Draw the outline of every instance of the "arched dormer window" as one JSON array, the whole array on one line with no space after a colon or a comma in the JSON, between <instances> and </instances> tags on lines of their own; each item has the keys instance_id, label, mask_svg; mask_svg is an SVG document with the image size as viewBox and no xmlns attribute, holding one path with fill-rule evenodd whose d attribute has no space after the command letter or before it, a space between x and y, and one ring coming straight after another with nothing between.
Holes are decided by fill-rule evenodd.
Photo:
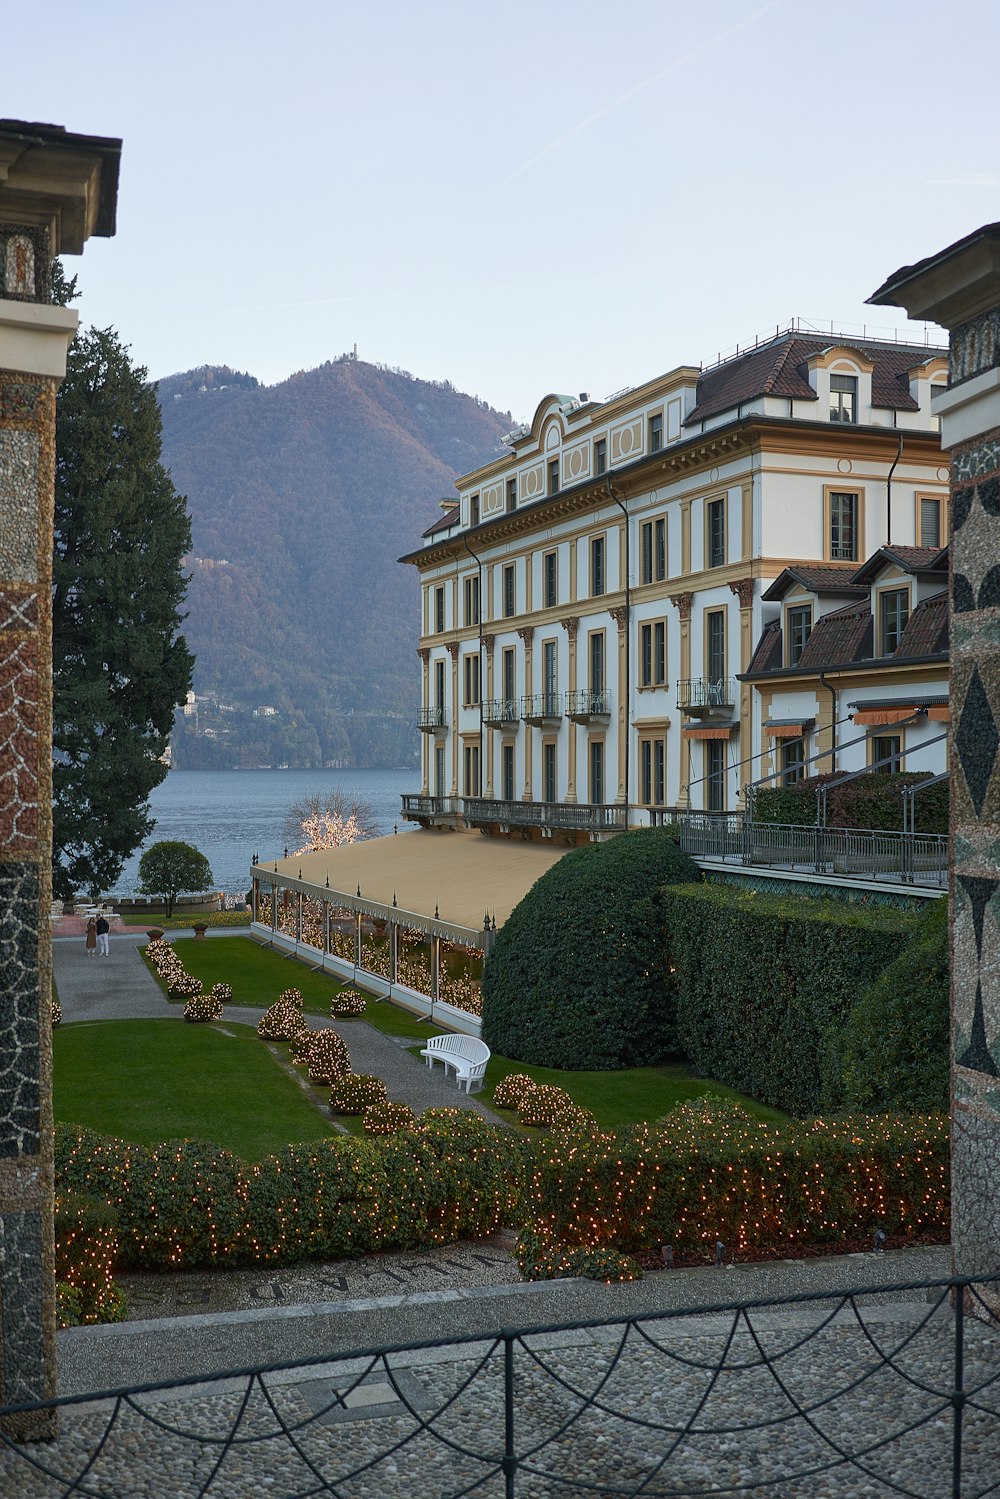
<instances>
[{"instance_id":1,"label":"arched dormer window","mask_svg":"<svg viewBox=\"0 0 1000 1499\"><path fill-rule=\"evenodd\" d=\"M872 397L871 378L874 365L861 350L843 347L831 347L811 357L808 361L809 377L821 404L826 402L830 421L839 424L855 424L867 419Z\"/></svg>"}]
</instances>

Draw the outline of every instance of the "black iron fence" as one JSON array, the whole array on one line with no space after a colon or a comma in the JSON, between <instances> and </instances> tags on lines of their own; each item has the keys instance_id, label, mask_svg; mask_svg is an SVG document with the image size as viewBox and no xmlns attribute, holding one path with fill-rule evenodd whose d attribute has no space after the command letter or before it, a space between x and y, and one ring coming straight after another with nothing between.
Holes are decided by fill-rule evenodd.
<instances>
[{"instance_id":1,"label":"black iron fence","mask_svg":"<svg viewBox=\"0 0 1000 1499\"><path fill-rule=\"evenodd\" d=\"M772 1496L906 1495L913 1499L979 1499L1000 1489L1000 1274L975 1280L967 1277L681 1310L633 1319L506 1330L494 1335L366 1350L324 1359L114 1390L49 1403L0 1407L0 1492L30 1499L73 1494L105 1499L154 1493L185 1499L266 1494L275 1499L361 1495L524 1499L545 1495L680 1496L754 1494ZM50 1442L20 1442L9 1435L13 1424L55 1406L59 1435Z\"/></svg>"},{"instance_id":2,"label":"black iron fence","mask_svg":"<svg viewBox=\"0 0 1000 1499\"><path fill-rule=\"evenodd\" d=\"M693 857L745 865L780 867L823 875L838 875L869 880L946 887L948 882L948 842L946 836L905 832L764 823L750 820L741 812L716 814L694 813L678 815L682 848Z\"/></svg>"}]
</instances>

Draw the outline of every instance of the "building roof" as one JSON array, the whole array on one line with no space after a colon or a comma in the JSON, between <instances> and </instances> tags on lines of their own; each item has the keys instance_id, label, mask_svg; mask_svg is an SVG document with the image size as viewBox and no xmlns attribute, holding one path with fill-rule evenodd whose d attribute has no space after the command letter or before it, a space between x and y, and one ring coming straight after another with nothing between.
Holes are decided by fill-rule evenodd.
<instances>
[{"instance_id":1,"label":"building roof","mask_svg":"<svg viewBox=\"0 0 1000 1499\"><path fill-rule=\"evenodd\" d=\"M816 621L800 657L798 665L803 671L823 669L829 666L842 666L859 659L869 659L872 654L873 634L870 596L866 597L822 616Z\"/></svg>"},{"instance_id":2,"label":"building roof","mask_svg":"<svg viewBox=\"0 0 1000 1499\"><path fill-rule=\"evenodd\" d=\"M741 679L753 679L776 673L793 672L811 674L854 664L874 665L939 656L946 662L949 648L948 621L948 593L946 589L921 601L912 612L894 653L888 657L873 657L874 633L870 594L866 589L864 598L821 616L814 625L796 667L784 669L781 621L772 621L765 626L746 672L739 675Z\"/></svg>"},{"instance_id":3,"label":"building roof","mask_svg":"<svg viewBox=\"0 0 1000 1499\"><path fill-rule=\"evenodd\" d=\"M947 654L949 647L949 609L948 593L946 589L917 604L909 618L893 658L919 657L936 654Z\"/></svg>"},{"instance_id":4,"label":"building roof","mask_svg":"<svg viewBox=\"0 0 1000 1499\"><path fill-rule=\"evenodd\" d=\"M858 568L853 577L853 582L867 585L887 564L892 564L911 574L933 572L947 573L948 563L948 547L885 546L880 548Z\"/></svg>"},{"instance_id":5,"label":"building roof","mask_svg":"<svg viewBox=\"0 0 1000 1499\"><path fill-rule=\"evenodd\" d=\"M774 620L765 625L744 676L752 677L778 669L782 666L782 632L780 620Z\"/></svg>"},{"instance_id":6,"label":"building roof","mask_svg":"<svg viewBox=\"0 0 1000 1499\"><path fill-rule=\"evenodd\" d=\"M76 181L78 202L60 216L70 222L61 224L62 231L53 247L53 252L79 253L88 234L107 238L115 234L122 139L70 133L61 125L0 118L0 157L6 170L0 178L0 189L15 207L34 201L55 204L71 195L59 186L53 167L54 158L61 158L67 178ZM88 159L100 167L96 173L86 165Z\"/></svg>"},{"instance_id":7,"label":"building roof","mask_svg":"<svg viewBox=\"0 0 1000 1499\"><path fill-rule=\"evenodd\" d=\"M843 345L856 350L872 363L872 406L900 410L919 410L919 405L909 391L909 372L918 364L946 351L912 345L867 343L836 334L812 337L795 332L784 332L775 339L704 373L699 380L696 405L684 424L688 426L767 395L814 402L818 396L808 379L807 360L827 349Z\"/></svg>"},{"instance_id":8,"label":"building roof","mask_svg":"<svg viewBox=\"0 0 1000 1499\"><path fill-rule=\"evenodd\" d=\"M460 506L456 505L447 511L422 533L422 537L428 537L449 529L458 523L460 518Z\"/></svg>"},{"instance_id":9,"label":"building roof","mask_svg":"<svg viewBox=\"0 0 1000 1499\"><path fill-rule=\"evenodd\" d=\"M763 600L776 601L782 598L791 584L795 583L816 594L868 595L868 588L854 582L855 563L829 563L821 564L796 564L785 568L762 595Z\"/></svg>"}]
</instances>

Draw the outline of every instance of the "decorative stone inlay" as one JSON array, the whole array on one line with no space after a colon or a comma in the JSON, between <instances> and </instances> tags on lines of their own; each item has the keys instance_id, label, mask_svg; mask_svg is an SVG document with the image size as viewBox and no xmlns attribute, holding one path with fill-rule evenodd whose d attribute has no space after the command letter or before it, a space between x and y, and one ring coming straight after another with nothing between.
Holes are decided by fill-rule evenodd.
<instances>
[{"instance_id":1,"label":"decorative stone inlay","mask_svg":"<svg viewBox=\"0 0 1000 1499\"><path fill-rule=\"evenodd\" d=\"M952 385L1000 365L1000 308L991 308L970 321L953 329L950 335L949 370L949 383Z\"/></svg>"},{"instance_id":2,"label":"decorative stone inlay","mask_svg":"<svg viewBox=\"0 0 1000 1499\"><path fill-rule=\"evenodd\" d=\"M1000 474L994 473L956 488L953 495L953 534L956 539L956 562L953 579L953 609L956 614L967 614L979 609L1000 607Z\"/></svg>"},{"instance_id":3,"label":"decorative stone inlay","mask_svg":"<svg viewBox=\"0 0 1000 1499\"><path fill-rule=\"evenodd\" d=\"M0 631L32 632L37 628L38 618L38 595L34 592L20 593L0 586Z\"/></svg>"},{"instance_id":4,"label":"decorative stone inlay","mask_svg":"<svg viewBox=\"0 0 1000 1499\"><path fill-rule=\"evenodd\" d=\"M51 259L48 229L36 225L4 223L0 228L0 294L7 300L41 302L49 302L51 298Z\"/></svg>"},{"instance_id":5,"label":"decorative stone inlay","mask_svg":"<svg viewBox=\"0 0 1000 1499\"><path fill-rule=\"evenodd\" d=\"M961 774L955 780L953 791L953 822L959 826L978 821L995 822L1000 819L1000 787L997 783L997 752L1000 747L1000 733L997 723L1000 700L1000 657L992 656L978 661L973 657L956 659L953 664L952 695L957 726L954 732L954 749Z\"/></svg>"},{"instance_id":6,"label":"decorative stone inlay","mask_svg":"<svg viewBox=\"0 0 1000 1499\"><path fill-rule=\"evenodd\" d=\"M38 966L39 880L36 866L26 863L0 864L0 991L3 995L0 1019L0 1158L40 1153L40 1096L39 973Z\"/></svg>"},{"instance_id":7,"label":"decorative stone inlay","mask_svg":"<svg viewBox=\"0 0 1000 1499\"><path fill-rule=\"evenodd\" d=\"M38 490L39 480L39 450L38 437L34 432L0 429L0 513L3 517L3 524L0 528L0 578L5 582L36 582L39 544Z\"/></svg>"},{"instance_id":8,"label":"decorative stone inlay","mask_svg":"<svg viewBox=\"0 0 1000 1499\"><path fill-rule=\"evenodd\" d=\"M994 429L973 443L969 443L953 448L950 453L952 478L955 485L960 485L997 472L1000 467L1000 429ZM953 500L958 497L955 490Z\"/></svg>"},{"instance_id":9,"label":"decorative stone inlay","mask_svg":"<svg viewBox=\"0 0 1000 1499\"><path fill-rule=\"evenodd\" d=\"M0 846L8 854L26 855L34 850L38 834L38 674L37 638L31 636L0 653Z\"/></svg>"}]
</instances>

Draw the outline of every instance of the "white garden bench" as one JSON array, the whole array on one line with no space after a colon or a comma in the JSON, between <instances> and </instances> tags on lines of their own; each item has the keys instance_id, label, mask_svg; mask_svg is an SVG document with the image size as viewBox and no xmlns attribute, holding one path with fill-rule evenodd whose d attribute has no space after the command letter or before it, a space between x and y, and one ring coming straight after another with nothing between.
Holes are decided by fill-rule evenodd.
<instances>
[{"instance_id":1,"label":"white garden bench","mask_svg":"<svg viewBox=\"0 0 1000 1499\"><path fill-rule=\"evenodd\" d=\"M419 1053L427 1059L427 1066L432 1069L435 1061L441 1061L446 1069L454 1072L457 1080L467 1093L471 1092L473 1082L482 1085L487 1064L491 1055L489 1047L480 1039L456 1033L446 1033L429 1039L426 1047Z\"/></svg>"}]
</instances>

